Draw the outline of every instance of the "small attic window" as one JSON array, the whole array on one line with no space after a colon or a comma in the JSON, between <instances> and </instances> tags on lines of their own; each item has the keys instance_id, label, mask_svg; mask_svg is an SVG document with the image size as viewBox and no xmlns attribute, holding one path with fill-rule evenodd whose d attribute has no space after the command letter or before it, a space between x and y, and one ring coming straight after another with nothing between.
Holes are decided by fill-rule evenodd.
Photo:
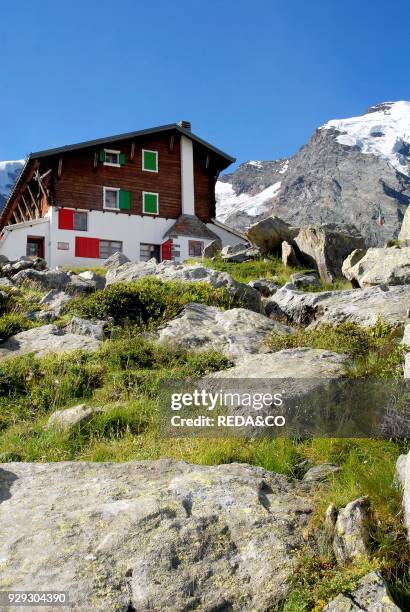
<instances>
[{"instance_id":1,"label":"small attic window","mask_svg":"<svg viewBox=\"0 0 410 612\"><path fill-rule=\"evenodd\" d=\"M100 150L99 158L102 163L107 166L119 167L125 165L125 154L120 151L116 150L106 149Z\"/></svg>"}]
</instances>

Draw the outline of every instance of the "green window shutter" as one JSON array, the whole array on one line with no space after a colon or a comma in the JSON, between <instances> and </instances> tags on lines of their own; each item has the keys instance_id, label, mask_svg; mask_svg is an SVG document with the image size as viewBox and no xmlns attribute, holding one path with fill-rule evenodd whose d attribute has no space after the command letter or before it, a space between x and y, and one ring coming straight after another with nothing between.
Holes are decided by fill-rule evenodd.
<instances>
[{"instance_id":1,"label":"green window shutter","mask_svg":"<svg viewBox=\"0 0 410 612\"><path fill-rule=\"evenodd\" d=\"M143 204L143 212L146 213L153 214L157 214L158 212L158 194L148 193L144 193Z\"/></svg>"},{"instance_id":2,"label":"green window shutter","mask_svg":"<svg viewBox=\"0 0 410 612\"><path fill-rule=\"evenodd\" d=\"M121 166L124 166L125 164L125 153L120 153L119 156L119 162Z\"/></svg>"},{"instance_id":3,"label":"green window shutter","mask_svg":"<svg viewBox=\"0 0 410 612\"><path fill-rule=\"evenodd\" d=\"M99 153L99 161L101 162L105 162L106 156L105 150L100 150Z\"/></svg>"},{"instance_id":4,"label":"green window shutter","mask_svg":"<svg viewBox=\"0 0 410 612\"><path fill-rule=\"evenodd\" d=\"M131 192L127 191L120 190L119 195L119 209L122 210L131 210Z\"/></svg>"},{"instance_id":5,"label":"green window shutter","mask_svg":"<svg viewBox=\"0 0 410 612\"><path fill-rule=\"evenodd\" d=\"M157 153L154 151L144 151L143 164L143 168L144 170L153 171L157 171Z\"/></svg>"}]
</instances>

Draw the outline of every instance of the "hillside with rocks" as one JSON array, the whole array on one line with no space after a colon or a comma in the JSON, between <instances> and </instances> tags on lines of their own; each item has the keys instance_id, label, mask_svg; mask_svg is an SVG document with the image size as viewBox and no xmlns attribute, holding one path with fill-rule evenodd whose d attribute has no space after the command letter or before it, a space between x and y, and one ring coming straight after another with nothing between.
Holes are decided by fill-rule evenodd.
<instances>
[{"instance_id":1,"label":"hillside with rocks","mask_svg":"<svg viewBox=\"0 0 410 612\"><path fill-rule=\"evenodd\" d=\"M24 160L18 160L16 161L0 161L0 211L1 211L6 201L11 190L19 175L23 165Z\"/></svg>"},{"instance_id":2,"label":"hillside with rocks","mask_svg":"<svg viewBox=\"0 0 410 612\"><path fill-rule=\"evenodd\" d=\"M139 612L174 610L293 612L297 610L401 612L409 608L410 421L404 382L410 379L410 226L407 212L397 242L389 246L367 248L355 225L326 223L296 227L273 215L249 227L248 242L223 249L210 243L208 257L186 262L133 262L118 252L97 269L48 269L44 259L0 260L0 582L11 590L67 590L72 610ZM330 413L328 438L315 435L264 435L255 423L246 431L177 433L167 430L161 412L161 381L187 381L204 389L269 390L285 380L287 401L308 406L307 415L296 412L303 425L318 418L321 434L326 412L318 412L317 398L337 398ZM381 385L359 396L358 414L350 405L357 384ZM226 407L229 416L249 416L249 408L238 404ZM272 405L258 413L272 414Z\"/></svg>"},{"instance_id":3,"label":"hillside with rocks","mask_svg":"<svg viewBox=\"0 0 410 612\"><path fill-rule=\"evenodd\" d=\"M234 172L221 175L217 184L217 217L222 221L242 230L259 220L273 214L296 226L312 223L353 223L359 228L368 246L381 246L389 240L397 238L404 215L410 201L410 102L391 102L373 106L362 116L330 121L316 130L309 141L293 156L288 159L273 161L250 161L240 165ZM380 217L384 217L384 225L380 225Z\"/></svg>"}]
</instances>

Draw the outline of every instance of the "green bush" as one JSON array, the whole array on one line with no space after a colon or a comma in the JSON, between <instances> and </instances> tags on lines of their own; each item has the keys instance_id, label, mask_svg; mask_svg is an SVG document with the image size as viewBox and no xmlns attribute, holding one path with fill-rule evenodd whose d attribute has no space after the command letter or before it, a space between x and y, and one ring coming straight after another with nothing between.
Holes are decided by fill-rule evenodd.
<instances>
[{"instance_id":1,"label":"green bush","mask_svg":"<svg viewBox=\"0 0 410 612\"><path fill-rule=\"evenodd\" d=\"M135 281L111 285L102 291L98 291L87 297L80 297L73 300L65 307L64 314L76 315L88 318L98 318L103 319L112 317L117 324L123 324L130 321L142 326L159 324L176 316L184 305L190 302L197 302L227 308L236 305L224 288L213 288L208 283L173 281L165 282L153 277L148 277Z\"/></svg>"}]
</instances>

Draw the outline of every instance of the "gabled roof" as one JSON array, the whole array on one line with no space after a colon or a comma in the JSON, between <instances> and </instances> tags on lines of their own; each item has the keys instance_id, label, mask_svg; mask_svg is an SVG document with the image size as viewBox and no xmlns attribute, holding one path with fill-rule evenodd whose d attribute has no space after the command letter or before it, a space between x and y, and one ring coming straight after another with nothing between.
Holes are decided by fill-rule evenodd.
<instances>
[{"instance_id":1,"label":"gabled roof","mask_svg":"<svg viewBox=\"0 0 410 612\"><path fill-rule=\"evenodd\" d=\"M194 215L181 214L175 222L165 234L164 236L184 236L202 238L213 240L220 238L208 228L199 218Z\"/></svg>"},{"instance_id":2,"label":"gabled roof","mask_svg":"<svg viewBox=\"0 0 410 612\"><path fill-rule=\"evenodd\" d=\"M194 134L189 130L182 127L177 123L173 123L142 130L124 133L88 141L86 141L75 144L34 152L30 154L29 158L39 158L62 153L100 145L121 140L125 140L168 131L176 131L207 148L226 160L230 163L234 163L235 159Z\"/></svg>"}]
</instances>

